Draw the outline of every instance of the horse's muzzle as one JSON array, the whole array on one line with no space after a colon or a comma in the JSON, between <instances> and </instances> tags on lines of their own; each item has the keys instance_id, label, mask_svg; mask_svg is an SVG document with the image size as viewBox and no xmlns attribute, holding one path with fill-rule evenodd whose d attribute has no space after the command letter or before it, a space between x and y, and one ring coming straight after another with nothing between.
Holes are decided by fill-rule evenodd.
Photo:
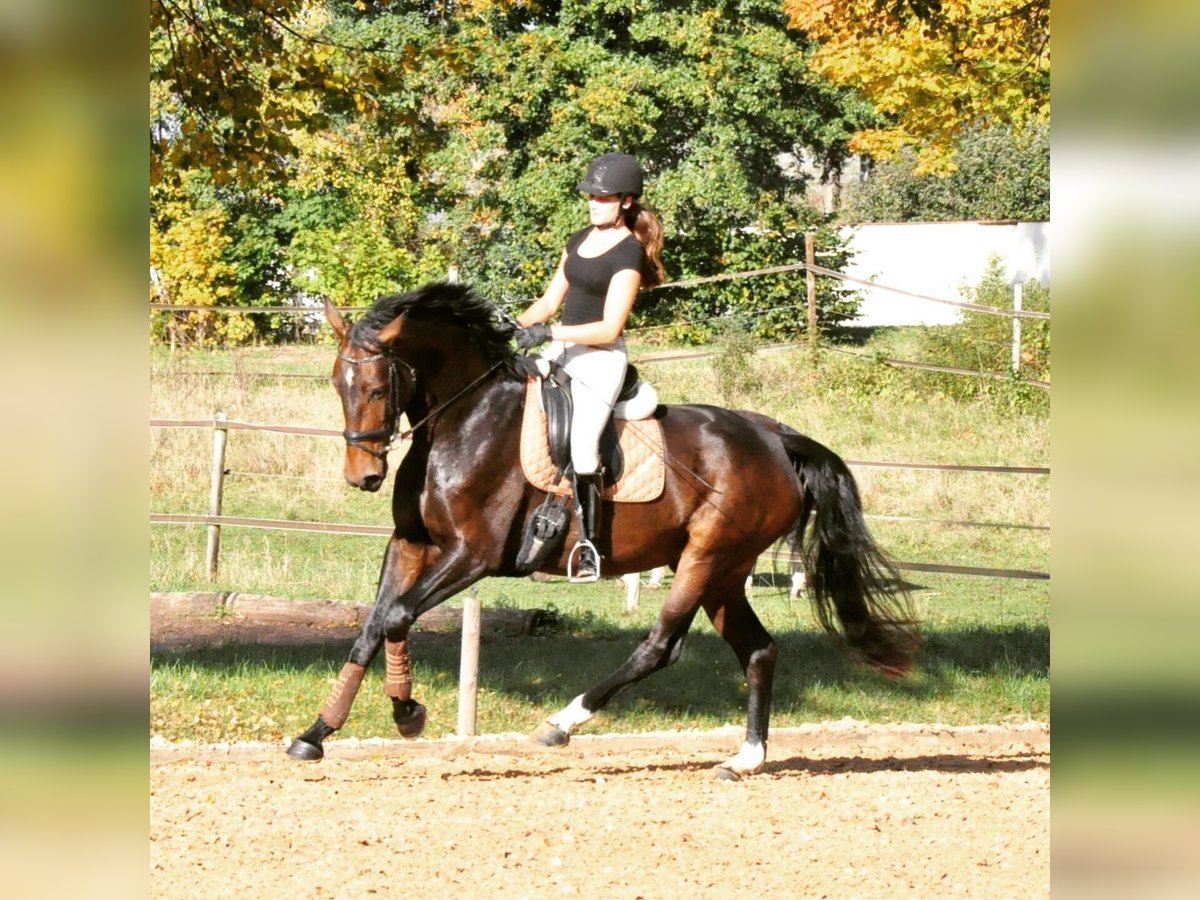
<instances>
[{"instance_id":1,"label":"horse's muzzle","mask_svg":"<svg viewBox=\"0 0 1200 900\"><path fill-rule=\"evenodd\" d=\"M356 451L366 451L367 448L354 447L348 448L343 471L344 478L349 485L365 492L377 492L382 486L387 475L387 458L381 459L373 453Z\"/></svg>"},{"instance_id":2,"label":"horse's muzzle","mask_svg":"<svg viewBox=\"0 0 1200 900\"><path fill-rule=\"evenodd\" d=\"M384 476L379 474L372 474L364 477L359 483L354 485L364 492L377 492L383 484Z\"/></svg>"}]
</instances>

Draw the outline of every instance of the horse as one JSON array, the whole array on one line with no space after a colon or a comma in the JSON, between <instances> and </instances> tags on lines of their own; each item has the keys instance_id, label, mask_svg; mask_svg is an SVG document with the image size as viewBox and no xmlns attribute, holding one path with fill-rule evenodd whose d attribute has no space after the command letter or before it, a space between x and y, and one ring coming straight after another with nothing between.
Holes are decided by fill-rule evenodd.
<instances>
[{"instance_id":1,"label":"horse","mask_svg":"<svg viewBox=\"0 0 1200 900\"><path fill-rule=\"evenodd\" d=\"M323 741L344 724L367 667L385 645L385 693L393 702L393 719L404 738L421 734L426 709L413 697L406 636L419 616L487 576L527 577L517 561L526 527L547 494L528 483L517 458L528 371L510 343L515 324L465 284L432 283L410 292L379 298L352 327L328 300L324 312L339 342L331 378L341 401L346 426L343 474L349 486L378 492L388 473L388 451L400 436L411 442L395 473L392 506L394 530L387 544L373 606L315 723L294 740L286 752L297 759L322 759ZM735 755L717 766L718 776L735 779L760 771L765 761L777 645L752 610L744 585L759 555L783 539L804 556L816 619L849 655L889 677L911 673L920 635L903 582L866 529L857 485L844 460L823 445L767 415L700 404L665 404L653 412L662 426L666 475L662 495L650 502L601 504L599 523L606 574L620 575L669 565L674 575L656 623L623 665L548 718L532 737L546 746L560 746L620 691L678 660L693 619L701 608L738 658L748 684L745 737ZM562 550L540 566L542 573L563 575L578 524L571 522ZM402 412L411 427L398 436Z\"/></svg>"}]
</instances>

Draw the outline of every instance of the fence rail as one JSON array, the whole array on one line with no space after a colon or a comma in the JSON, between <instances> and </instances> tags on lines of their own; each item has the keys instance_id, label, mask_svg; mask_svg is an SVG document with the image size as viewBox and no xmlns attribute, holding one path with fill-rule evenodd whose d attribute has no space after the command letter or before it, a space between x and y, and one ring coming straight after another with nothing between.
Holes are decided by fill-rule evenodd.
<instances>
[{"instance_id":1,"label":"fence rail","mask_svg":"<svg viewBox=\"0 0 1200 900\"><path fill-rule=\"evenodd\" d=\"M203 419L165 419L153 418L148 421L151 428L192 428L241 430L342 438L344 432L336 429L286 425L260 424L214 418ZM1050 468L1038 466L1012 466L981 464L954 464L856 460L846 459L846 463L851 466L930 470L995 472L1042 475L1050 475Z\"/></svg>"},{"instance_id":2,"label":"fence rail","mask_svg":"<svg viewBox=\"0 0 1200 900\"><path fill-rule=\"evenodd\" d=\"M936 297L850 276L837 270L806 262L790 264L679 280L662 284L652 289L685 288L746 278L802 271L911 298L986 314L1011 318L1050 319L1049 312L1009 309ZM321 315L322 309L318 306L233 307L190 304L167 304L150 302L148 306L151 312L206 312L229 315L270 314L304 314Z\"/></svg>"},{"instance_id":3,"label":"fence rail","mask_svg":"<svg viewBox=\"0 0 1200 900\"><path fill-rule=\"evenodd\" d=\"M1014 285L1013 307L1009 309L931 296L859 278L816 264L813 235L809 232L805 237L805 262L685 279L660 285L652 289L685 288L737 279L804 271L806 276L808 328L806 341L815 365L817 346L817 319L815 281L817 275L914 299L1011 319L1012 329L1010 373L991 372L894 359L882 359L888 365L971 377L1004 380L1016 377L1021 365L1021 319L1050 320L1049 312L1031 311L1022 309L1022 284ZM319 315L321 311L317 306L226 307L191 304L149 303L151 312L209 312L229 315L261 313ZM688 354L669 355L645 362L712 356L717 351L701 351ZM686 326L697 322L674 322L669 324L630 329L630 333ZM1049 383L1035 379L1017 378L1023 383L1049 390ZM780 312L780 307L737 314L742 317ZM457 267L452 267L447 280L458 282ZM798 345L784 344L763 348L759 352ZM530 301L518 301L505 306L521 305ZM712 321L728 316L719 316L699 321Z\"/></svg>"},{"instance_id":4,"label":"fence rail","mask_svg":"<svg viewBox=\"0 0 1200 900\"><path fill-rule=\"evenodd\" d=\"M149 519L152 524L223 526L259 528L271 530L286 530L354 536L390 536L394 530L391 526L379 526L256 518L220 515L151 513ZM1019 579L1050 580L1049 573L1040 571L982 567L906 561L891 561L896 568L906 571L919 571L948 574ZM801 561L790 554L763 554L759 560L797 562Z\"/></svg>"},{"instance_id":5,"label":"fence rail","mask_svg":"<svg viewBox=\"0 0 1200 900\"><path fill-rule=\"evenodd\" d=\"M221 525L364 535L390 534L389 527L221 516L222 481L227 474L223 462L226 433L237 430L323 437L343 437L339 429L229 421L219 414L210 419L150 419L150 428L201 428L213 430L215 446L209 515L151 513L152 523L177 524L205 524L209 530L208 562L210 575L215 574ZM1019 365L1020 318L1049 320L1049 313L1021 310L1019 285L1012 310L934 297L860 279L816 264L812 234L806 236L806 262L671 282L658 287L683 288L744 278L804 271L807 277L808 348L816 354L815 275L819 275L909 297L981 313L1010 317L1013 321L1013 374L983 372L884 358L883 363L964 375L1005 379L1013 377ZM849 466L928 470L989 472L1050 475L1049 467L954 464L847 460ZM280 306L270 307L219 307L198 305L150 303L151 312L208 312L224 314L320 314L319 307ZM898 562L899 568L996 577L1049 578L1047 573L965 566ZM637 361L641 364L714 356L718 351L686 351L651 355ZM758 352L770 352L801 347L796 342L763 346ZM1028 378L1021 381L1048 389L1049 384ZM307 378L326 377L287 373L281 377ZM207 375L243 375L247 373L200 373ZM974 527L976 523L951 523ZM992 522L988 527L1006 527ZM266 374L250 373L260 378Z\"/></svg>"},{"instance_id":6,"label":"fence rail","mask_svg":"<svg viewBox=\"0 0 1200 900\"><path fill-rule=\"evenodd\" d=\"M284 425L267 425L227 420L219 413L210 419L149 419L151 428L202 428L213 431L214 439L214 456L211 468L210 509L208 514L150 513L151 524L204 525L208 528L207 564L210 577L217 573L221 526L242 527L366 536L383 536L392 534L392 527L360 524L286 520L223 515L221 511L224 479L230 474L224 465L226 436L229 430L253 431L325 437L342 437L342 432L334 429ZM851 460L845 462L851 466L925 470L1050 475L1050 467ZM894 564L901 570L923 571L989 577L1033 579L1049 579L1049 573L1033 571L904 561L898 561ZM967 527L1007 527L1002 523L942 522ZM1043 529L1039 526L1008 526ZM881 517L899 520L905 517Z\"/></svg>"}]
</instances>

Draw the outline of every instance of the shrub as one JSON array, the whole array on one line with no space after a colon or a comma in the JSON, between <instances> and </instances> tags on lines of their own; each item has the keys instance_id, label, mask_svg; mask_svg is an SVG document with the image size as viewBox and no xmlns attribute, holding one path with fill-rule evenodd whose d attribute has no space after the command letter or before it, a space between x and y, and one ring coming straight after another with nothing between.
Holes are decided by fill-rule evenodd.
<instances>
[{"instance_id":1,"label":"shrub","mask_svg":"<svg viewBox=\"0 0 1200 900\"><path fill-rule=\"evenodd\" d=\"M1050 321L1040 319L1022 319L1019 371L1006 381L929 372L934 382L949 396L964 399L986 396L1015 407L1032 411L1049 409L1049 393L1043 389L1028 383L1028 379L1050 382ZM926 361L940 365L997 373L1010 371L1012 354L1012 320L1006 317L968 311L958 325L928 330L923 343L923 356ZM1012 308L1012 287L1004 274L1000 261L993 256L979 284L971 289L964 289L963 296L969 302L1003 308ZM1033 279L1023 285L1023 309L1049 312L1049 289Z\"/></svg>"},{"instance_id":2,"label":"shrub","mask_svg":"<svg viewBox=\"0 0 1200 900\"><path fill-rule=\"evenodd\" d=\"M956 171L947 176L916 175L917 153L909 150L888 161L875 164L864 183L849 186L843 194L838 217L843 222L898 221L945 221L1002 219L1045 222L1050 216L1049 161L1049 126L1039 124L1019 133L1000 125L987 127L978 125L965 131L958 148Z\"/></svg>"},{"instance_id":3,"label":"shrub","mask_svg":"<svg viewBox=\"0 0 1200 900\"><path fill-rule=\"evenodd\" d=\"M752 335L736 320L724 320L719 327L717 342L718 353L712 360L721 396L726 406L739 406L741 399L758 391L762 384L753 367L754 356L757 344Z\"/></svg>"}]
</instances>

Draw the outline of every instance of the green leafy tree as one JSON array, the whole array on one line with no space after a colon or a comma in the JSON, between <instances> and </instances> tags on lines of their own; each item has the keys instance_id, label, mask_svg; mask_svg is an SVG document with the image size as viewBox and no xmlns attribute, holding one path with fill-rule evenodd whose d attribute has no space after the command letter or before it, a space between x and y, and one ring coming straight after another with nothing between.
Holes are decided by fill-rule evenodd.
<instances>
[{"instance_id":1,"label":"green leafy tree","mask_svg":"<svg viewBox=\"0 0 1200 900\"><path fill-rule=\"evenodd\" d=\"M789 28L775 0L532 3L478 2L413 4L230 0L193 9L177 0L158 0L152 24L152 131L160 177L208 173L228 211L223 229L235 245L224 256L236 272L228 303L259 303L310 290L353 305L443 275L452 262L490 298L517 305L541 293L569 233L587 222L574 186L590 157L614 148L637 154L648 170L647 200L661 214L668 233L664 261L672 280L800 262L805 230L817 228L823 264L839 265L840 239L804 201L805 185L781 166L783 156L803 152L833 170L846 155L848 139L872 113L853 93L807 71L805 38ZM675 335L707 340L721 318L739 317L760 336L783 340L804 332L804 277L796 274L651 292L635 308L634 326L683 321ZM854 298L822 280L822 322L831 325L854 312Z\"/></svg>"},{"instance_id":2,"label":"green leafy tree","mask_svg":"<svg viewBox=\"0 0 1200 900\"><path fill-rule=\"evenodd\" d=\"M1040 388L1022 383L1021 378L1050 382L1050 320L1025 318L1022 322L1018 372L1011 381L937 374L928 374L925 379L947 395L963 399L987 397L1017 408L1047 411L1049 407L1049 394ZM922 356L939 364L995 373L1010 371L1012 356L1012 319L964 310L962 323L926 330L924 334ZM998 258L992 257L978 284L962 292L968 302L1011 309L1014 291ZM1028 311L1049 312L1050 290L1033 279L1023 284L1022 307Z\"/></svg>"},{"instance_id":3,"label":"green leafy tree","mask_svg":"<svg viewBox=\"0 0 1200 900\"><path fill-rule=\"evenodd\" d=\"M846 222L893 221L945 221L995 219L1015 219L1025 221L1047 221L1050 213L1049 164L1049 125L1037 125L1018 131L1000 125L970 128L960 139L956 153L959 168L947 176L919 175L916 153L905 150L892 159L874 164L866 181L849 187L842 194L839 218Z\"/></svg>"},{"instance_id":4,"label":"green leafy tree","mask_svg":"<svg viewBox=\"0 0 1200 900\"><path fill-rule=\"evenodd\" d=\"M442 181L445 216L462 239L452 250L468 278L494 297L518 304L540 293L557 262L566 235L587 222L574 188L589 157L617 148L638 156L648 172L647 202L660 213L667 231L664 261L672 281L802 261L804 229L817 226L822 217L802 201L804 185L786 174L779 158L805 148L832 166L841 160L864 107L847 92L811 75L804 65L806 42L788 28L777 2L730 0L718 3L632 3L588 0L479 17L463 23L458 37L471 68L445 79L438 94L445 109L454 111L456 130L426 162ZM714 317L745 313L758 335L782 337L803 332L807 316L790 308L804 302L804 276L783 277L652 292L635 307L634 326L686 320L676 335L701 339L712 334ZM820 301L834 323L850 304L835 288L825 288ZM821 231L822 249L838 248L835 232ZM786 308L788 312L759 319L759 313Z\"/></svg>"}]
</instances>

